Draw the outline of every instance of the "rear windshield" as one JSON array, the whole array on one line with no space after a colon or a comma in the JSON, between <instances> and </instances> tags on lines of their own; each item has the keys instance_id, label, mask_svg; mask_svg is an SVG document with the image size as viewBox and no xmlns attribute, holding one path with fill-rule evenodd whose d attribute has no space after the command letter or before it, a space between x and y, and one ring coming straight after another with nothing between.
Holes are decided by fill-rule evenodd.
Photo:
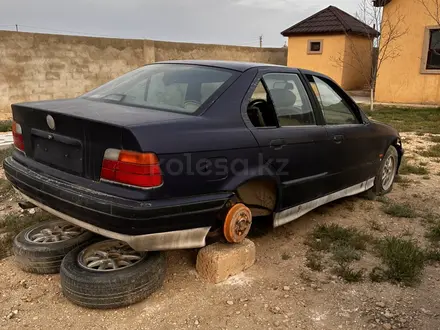
<instances>
[{"instance_id":1,"label":"rear windshield","mask_svg":"<svg viewBox=\"0 0 440 330\"><path fill-rule=\"evenodd\" d=\"M84 95L83 97L98 101L174 111L184 113L194 113L218 90L237 74L233 71L208 67L192 65L168 64L156 64L143 67L128 73Z\"/></svg>"}]
</instances>

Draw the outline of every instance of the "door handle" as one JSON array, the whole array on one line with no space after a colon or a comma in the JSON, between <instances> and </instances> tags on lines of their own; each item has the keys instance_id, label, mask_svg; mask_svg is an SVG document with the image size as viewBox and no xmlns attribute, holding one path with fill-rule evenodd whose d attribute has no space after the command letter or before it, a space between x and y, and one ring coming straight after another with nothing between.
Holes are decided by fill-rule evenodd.
<instances>
[{"instance_id":1,"label":"door handle","mask_svg":"<svg viewBox=\"0 0 440 330\"><path fill-rule=\"evenodd\" d=\"M344 136L342 135L334 135L333 138L334 143L339 144L343 142L344 138Z\"/></svg>"},{"instance_id":2,"label":"door handle","mask_svg":"<svg viewBox=\"0 0 440 330\"><path fill-rule=\"evenodd\" d=\"M285 144L285 140L283 139L274 139L276 140L271 140L270 143L270 147L275 149L277 150L282 148Z\"/></svg>"}]
</instances>

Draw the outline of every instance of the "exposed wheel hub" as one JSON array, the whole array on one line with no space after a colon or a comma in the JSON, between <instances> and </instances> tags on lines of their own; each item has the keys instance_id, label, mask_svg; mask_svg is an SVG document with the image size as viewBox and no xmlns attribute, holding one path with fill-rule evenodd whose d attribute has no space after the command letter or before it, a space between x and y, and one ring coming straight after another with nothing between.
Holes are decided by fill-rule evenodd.
<instances>
[{"instance_id":1,"label":"exposed wheel hub","mask_svg":"<svg viewBox=\"0 0 440 330\"><path fill-rule=\"evenodd\" d=\"M85 230L80 227L71 224L66 222L61 221L57 223L48 223L46 227L44 225L35 229L27 234L25 238L31 242L44 244L51 243L56 243L64 241L75 238L82 234Z\"/></svg>"},{"instance_id":2,"label":"exposed wheel hub","mask_svg":"<svg viewBox=\"0 0 440 330\"><path fill-rule=\"evenodd\" d=\"M113 240L107 240L93 244L87 247L78 254L78 264L89 270L100 271L113 271L132 266L145 258L146 254L133 250L129 245L124 242Z\"/></svg>"},{"instance_id":3,"label":"exposed wheel hub","mask_svg":"<svg viewBox=\"0 0 440 330\"><path fill-rule=\"evenodd\" d=\"M239 203L233 206L228 212L225 219L224 226L224 235L227 241L231 243L239 243L243 241L246 237L251 227L252 221L252 215L250 209L243 204Z\"/></svg>"}]
</instances>

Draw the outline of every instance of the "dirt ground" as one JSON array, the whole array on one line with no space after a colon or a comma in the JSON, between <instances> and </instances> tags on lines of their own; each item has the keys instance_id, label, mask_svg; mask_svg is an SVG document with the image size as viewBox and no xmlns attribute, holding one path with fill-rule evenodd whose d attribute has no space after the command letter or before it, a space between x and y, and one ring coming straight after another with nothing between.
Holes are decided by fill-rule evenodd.
<instances>
[{"instance_id":1,"label":"dirt ground","mask_svg":"<svg viewBox=\"0 0 440 330\"><path fill-rule=\"evenodd\" d=\"M55 328L80 329L301 329L440 329L440 273L437 265L426 265L420 284L413 287L405 287L388 283L372 283L367 275L360 283L348 284L328 270L317 272L306 267L306 255L308 248L304 243L307 236L317 224L335 223L344 226L353 226L376 237L391 235L412 237L422 246L428 244L425 240L426 224L422 218L395 218L384 214L381 201L372 201L358 197L351 197L320 208L290 224L256 235L252 238L257 247L257 261L253 267L221 284L214 285L203 282L195 271L196 250L166 252L168 263L166 282L163 287L147 300L127 308L107 311L98 311L81 308L72 304L62 296L58 275L43 276L24 273L15 267L11 257L0 261L0 329L40 329ZM394 190L388 196L391 200L410 205L420 214L428 212L440 213L440 166L438 159L424 158L414 153L421 148L426 148L428 139L414 134L401 134L411 163L427 162L430 176L407 175L409 182L395 184ZM373 255L366 254L357 266L369 269L377 261ZM2 205L3 210L9 207Z\"/></svg>"}]
</instances>

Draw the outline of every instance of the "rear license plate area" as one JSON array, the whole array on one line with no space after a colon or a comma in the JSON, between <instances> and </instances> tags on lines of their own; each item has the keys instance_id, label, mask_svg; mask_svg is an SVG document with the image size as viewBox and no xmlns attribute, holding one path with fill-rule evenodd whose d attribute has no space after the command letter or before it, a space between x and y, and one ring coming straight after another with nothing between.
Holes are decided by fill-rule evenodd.
<instances>
[{"instance_id":1,"label":"rear license plate area","mask_svg":"<svg viewBox=\"0 0 440 330\"><path fill-rule=\"evenodd\" d=\"M33 148L33 158L37 161L65 171L77 174L82 174L83 170L83 150L81 141L60 135L33 129L31 133Z\"/></svg>"}]
</instances>

